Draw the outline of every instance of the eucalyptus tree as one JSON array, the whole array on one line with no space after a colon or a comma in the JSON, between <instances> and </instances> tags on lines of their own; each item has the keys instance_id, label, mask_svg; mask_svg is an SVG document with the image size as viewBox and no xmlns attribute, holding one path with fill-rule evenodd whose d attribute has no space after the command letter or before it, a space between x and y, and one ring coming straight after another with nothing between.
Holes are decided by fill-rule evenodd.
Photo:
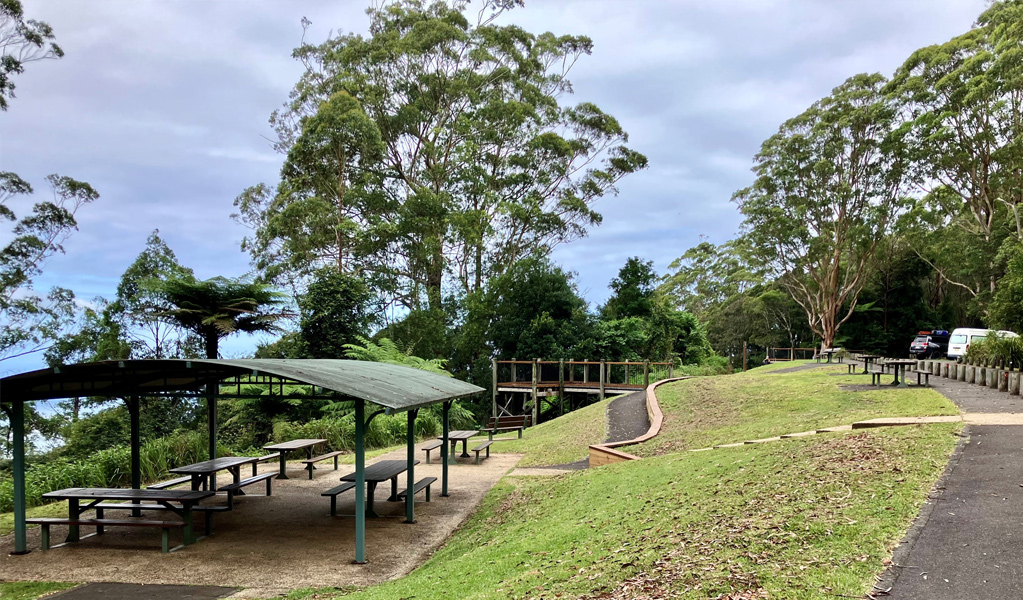
<instances>
[{"instance_id":1,"label":"eucalyptus tree","mask_svg":"<svg viewBox=\"0 0 1023 600\"><path fill-rule=\"evenodd\" d=\"M19 219L10 205L10 201L19 196L33 194L31 184L10 172L0 172L0 221L11 222L8 241L0 250L0 361L42 350L72 321L76 311L73 291L55 286L43 297L33 290L33 281L40 275L47 260L65 251L63 245L77 228L76 214L80 208L96 200L100 195L88 184L65 176L49 175L46 179L52 190L52 199L36 203L29 214Z\"/></svg>"},{"instance_id":2,"label":"eucalyptus tree","mask_svg":"<svg viewBox=\"0 0 1023 600\"><path fill-rule=\"evenodd\" d=\"M905 152L897 122L898 111L893 101L881 92L886 80L879 74L853 76L800 115L785 122L777 133L764 142L754 164L755 181L751 186L737 192L733 197L745 219L743 226L754 258L769 269L804 309L811 330L821 337L823 347L831 346L841 325L852 315L879 240L889 231L904 200Z\"/></svg>"},{"instance_id":3,"label":"eucalyptus tree","mask_svg":"<svg viewBox=\"0 0 1023 600\"><path fill-rule=\"evenodd\" d=\"M447 285L469 294L483 289L488 278L503 273L512 263L534 252L548 253L557 245L582 236L602 219L591 204L602 196L614 193L621 178L646 166L646 157L625 147L628 136L618 121L589 102L567 107L560 102L573 91L568 75L575 62L592 51L592 41L584 36L536 34L497 21L522 0L486 0L470 14L467 1L429 2L407 0L380 4L369 9L369 35L340 34L318 45L304 44L293 53L307 67L286 105L270 118L279 136L278 149L288 155L291 169L319 170L307 154L294 151L308 142L311 120L325 118L333 98L344 98L353 108L351 123L375 142L378 131L383 150L375 157L365 148L344 154L345 192L362 211L357 219L347 220L339 237L337 224L296 203L292 173L286 165L280 187L258 186L245 191L236 202L239 219L255 230L244 246L267 281L300 278L351 250L349 262L379 289L407 308L440 310ZM376 127L371 129L354 107L356 103Z\"/></svg>"},{"instance_id":4,"label":"eucalyptus tree","mask_svg":"<svg viewBox=\"0 0 1023 600\"><path fill-rule=\"evenodd\" d=\"M743 239L732 240L720 245L715 245L703 239L700 243L688 250L669 265L669 273L664 276L658 290L676 306L699 317L703 317L708 311L732 298L745 292L763 281L763 277L750 262Z\"/></svg>"},{"instance_id":5,"label":"eucalyptus tree","mask_svg":"<svg viewBox=\"0 0 1023 600\"><path fill-rule=\"evenodd\" d=\"M917 244L918 251L948 282L969 291L973 297L994 292L999 273L994 261L1000 245L999 228L1011 222L1017 241L1023 242L1023 169L1023 71L1020 48L1023 43L1023 4L1016 0L993 3L979 18L974 28L945 42L916 50L896 72L886 91L899 101L906 124L908 147L912 150L913 179L923 192L922 204L930 227L953 227L976 239L970 244L983 249L985 261L964 270L958 254L934 252L929 245Z\"/></svg>"},{"instance_id":6,"label":"eucalyptus tree","mask_svg":"<svg viewBox=\"0 0 1023 600\"><path fill-rule=\"evenodd\" d=\"M21 0L0 0L0 110L7 111L9 99L14 97L15 84L12 80L12 76L23 72L26 63L46 59L63 57L63 51L54 41L55 37L51 26L44 22L25 18Z\"/></svg>"}]
</instances>

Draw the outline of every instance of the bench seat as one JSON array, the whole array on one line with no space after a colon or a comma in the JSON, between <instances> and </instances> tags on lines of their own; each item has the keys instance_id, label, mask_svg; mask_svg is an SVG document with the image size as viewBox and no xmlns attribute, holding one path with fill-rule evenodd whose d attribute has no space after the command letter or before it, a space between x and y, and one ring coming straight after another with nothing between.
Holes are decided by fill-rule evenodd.
<instances>
[{"instance_id":1,"label":"bench seat","mask_svg":"<svg viewBox=\"0 0 1023 600\"><path fill-rule=\"evenodd\" d=\"M871 384L877 386L875 385L880 385L881 378L886 374L884 370L870 370L871 378Z\"/></svg>"},{"instance_id":2,"label":"bench seat","mask_svg":"<svg viewBox=\"0 0 1023 600\"><path fill-rule=\"evenodd\" d=\"M498 418L491 417L486 427L481 427L481 430L487 431L489 440L493 440L494 433L505 431L517 431L519 440L522 438L523 430L527 427L531 426L532 415L526 414L522 415L515 415L496 417Z\"/></svg>"},{"instance_id":3,"label":"bench seat","mask_svg":"<svg viewBox=\"0 0 1023 600\"><path fill-rule=\"evenodd\" d=\"M492 440L482 442L475 447L471 449L475 454L475 464L480 464L480 452L484 450L486 451L486 458L490 458L490 446L495 442Z\"/></svg>"},{"instance_id":4,"label":"bench seat","mask_svg":"<svg viewBox=\"0 0 1023 600\"><path fill-rule=\"evenodd\" d=\"M166 489L191 482L191 476L186 476L173 479L148 485L146 489L155 489L159 490Z\"/></svg>"},{"instance_id":5,"label":"bench seat","mask_svg":"<svg viewBox=\"0 0 1023 600\"><path fill-rule=\"evenodd\" d=\"M306 464L306 468L309 474L309 479L313 479L314 463L333 458L334 460L334 471L338 470L338 457L346 452L343 451L334 451L308 459L302 460L301 462Z\"/></svg>"},{"instance_id":6,"label":"bench seat","mask_svg":"<svg viewBox=\"0 0 1023 600\"><path fill-rule=\"evenodd\" d=\"M166 553L170 552L169 541L169 532L171 528L184 527L185 523L181 521L158 521L134 519L78 519L56 518L35 518L26 520L26 524L39 524L42 528L41 543L42 550L46 551L50 549L49 527L53 525L96 526L98 533L102 533L104 527L115 527L119 526L132 527L149 527L162 529L162 552Z\"/></svg>"},{"instance_id":7,"label":"bench seat","mask_svg":"<svg viewBox=\"0 0 1023 600\"><path fill-rule=\"evenodd\" d=\"M336 508L337 504L337 495L354 488L357 484L354 482L345 482L338 486L321 493L321 496L330 496L331 504L330 512L331 516L337 516L337 512Z\"/></svg>"},{"instance_id":8,"label":"bench seat","mask_svg":"<svg viewBox=\"0 0 1023 600\"><path fill-rule=\"evenodd\" d=\"M275 453L268 454L258 458L258 460L252 463L252 474L254 477L257 473L257 468L259 463L267 462L272 460L276 460L280 458L280 453L274 452Z\"/></svg>"},{"instance_id":9,"label":"bench seat","mask_svg":"<svg viewBox=\"0 0 1023 600\"><path fill-rule=\"evenodd\" d=\"M437 481L437 477L427 477L415 482L412 493L414 495L425 489L426 491L425 498L426 502L430 502L430 486ZM408 490L402 490L397 495L398 500L406 500Z\"/></svg>"},{"instance_id":10,"label":"bench seat","mask_svg":"<svg viewBox=\"0 0 1023 600\"><path fill-rule=\"evenodd\" d=\"M243 479L236 483L231 483L220 487L218 491L226 491L228 494L228 505L229 509L233 509L233 501L235 494L241 492L241 488L262 481L266 481L266 496L272 496L272 480L278 476L278 472L270 472Z\"/></svg>"},{"instance_id":11,"label":"bench seat","mask_svg":"<svg viewBox=\"0 0 1023 600\"><path fill-rule=\"evenodd\" d=\"M438 439L430 442L421 447L421 450L425 451L426 455L426 464L431 464L431 460L430 455L431 451L440 447L443 445L443 441Z\"/></svg>"},{"instance_id":12,"label":"bench seat","mask_svg":"<svg viewBox=\"0 0 1023 600\"><path fill-rule=\"evenodd\" d=\"M921 378L923 378L925 386L929 386L929 377L932 373L929 371L917 369L910 372L917 375L917 384L921 386Z\"/></svg>"}]
</instances>

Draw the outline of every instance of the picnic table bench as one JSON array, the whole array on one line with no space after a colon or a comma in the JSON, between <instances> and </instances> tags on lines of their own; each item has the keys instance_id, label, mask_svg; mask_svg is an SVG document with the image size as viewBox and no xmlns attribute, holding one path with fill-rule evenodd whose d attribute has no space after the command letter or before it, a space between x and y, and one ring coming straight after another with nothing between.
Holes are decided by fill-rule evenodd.
<instances>
[{"instance_id":1,"label":"picnic table bench","mask_svg":"<svg viewBox=\"0 0 1023 600\"><path fill-rule=\"evenodd\" d=\"M228 507L233 509L233 500L235 495L245 495L240 488L263 481L265 481L266 487L266 496L272 496L272 480L279 475L273 472L269 472L260 475L256 475L248 478L237 481L219 488L219 491L226 491L228 494Z\"/></svg>"},{"instance_id":2,"label":"picnic table bench","mask_svg":"<svg viewBox=\"0 0 1023 600\"><path fill-rule=\"evenodd\" d=\"M480 464L480 451L486 450L486 458L490 458L490 446L495 442L492 440L482 442L471 450L475 453L475 464Z\"/></svg>"},{"instance_id":3,"label":"picnic table bench","mask_svg":"<svg viewBox=\"0 0 1023 600\"><path fill-rule=\"evenodd\" d=\"M923 377L925 386L929 386L929 377L932 372L924 370L919 369L915 369L910 372L917 375L917 385L921 385L921 376Z\"/></svg>"},{"instance_id":4,"label":"picnic table bench","mask_svg":"<svg viewBox=\"0 0 1023 600\"><path fill-rule=\"evenodd\" d=\"M161 490L170 488L187 483L191 482L192 478L189 474L189 476L180 477L175 479L169 480L148 485L146 489L152 489Z\"/></svg>"},{"instance_id":5,"label":"picnic table bench","mask_svg":"<svg viewBox=\"0 0 1023 600\"><path fill-rule=\"evenodd\" d=\"M334 460L334 471L338 470L338 457L345 453L342 451L332 451L319 456L309 458L300 462L306 463L306 468L308 471L309 479L313 479L313 470L315 470L314 463L333 458Z\"/></svg>"},{"instance_id":6,"label":"picnic table bench","mask_svg":"<svg viewBox=\"0 0 1023 600\"><path fill-rule=\"evenodd\" d=\"M357 485L353 482L345 482L340 485L330 489L322 493L321 496L330 497L330 512L331 516L337 516L336 509L336 503L338 495L355 487Z\"/></svg>"},{"instance_id":7,"label":"picnic table bench","mask_svg":"<svg viewBox=\"0 0 1023 600\"><path fill-rule=\"evenodd\" d=\"M425 451L426 457L426 464L431 464L430 452L442 446L443 444L442 440L437 439L429 442L420 448Z\"/></svg>"},{"instance_id":8,"label":"picnic table bench","mask_svg":"<svg viewBox=\"0 0 1023 600\"><path fill-rule=\"evenodd\" d=\"M497 417L491 417L486 426L480 429L487 431L489 439L492 440L495 433L503 431L518 431L518 439L521 439L524 428L531 426L532 415L525 414L523 415L513 415Z\"/></svg>"},{"instance_id":9,"label":"picnic table bench","mask_svg":"<svg viewBox=\"0 0 1023 600\"><path fill-rule=\"evenodd\" d=\"M297 439L291 441L268 445L263 446L263 450L275 451L280 460L278 479L283 480L288 479L286 472L286 453L293 450L305 449L307 454L307 460L313 459L313 447L317 445L326 443L327 439ZM312 479L312 465L309 463L310 475Z\"/></svg>"},{"instance_id":10,"label":"picnic table bench","mask_svg":"<svg viewBox=\"0 0 1023 600\"><path fill-rule=\"evenodd\" d=\"M425 502L430 502L430 486L437 481L437 477L426 477L414 483L412 494L414 495L425 489L426 490L425 497ZM403 490L397 493L397 498L404 501L407 497L408 490Z\"/></svg>"},{"instance_id":11,"label":"picnic table bench","mask_svg":"<svg viewBox=\"0 0 1023 600\"><path fill-rule=\"evenodd\" d=\"M98 518L92 519L48 518L25 519L27 524L37 524L41 526L41 548L44 552L50 549L50 526L55 525L66 525L75 527L88 526L95 526L98 534L103 533L104 527L115 527L119 526L132 527L158 527L162 529L162 553L170 553L169 536L170 529L186 527L184 521L156 521L136 519L108 519Z\"/></svg>"},{"instance_id":12,"label":"picnic table bench","mask_svg":"<svg viewBox=\"0 0 1023 600\"><path fill-rule=\"evenodd\" d=\"M158 527L163 529L163 550L169 551L169 529L183 527L183 545L189 545L196 541L193 531L193 511L200 500L214 496L214 491L104 488L68 488L42 494L45 499L68 500L68 516L65 520L60 518L36 519L25 521L42 526L44 549L49 549L49 528L53 525L68 525L68 535L64 543L76 542L85 537L102 534L105 526L119 526ZM137 508L135 502L148 502L157 504L181 517L182 521L156 521L136 519L103 519L103 510L113 506L103 505L107 501L129 501L131 509ZM82 525L96 527L96 532L88 536L80 536L80 529ZM82 518L82 514L90 510L97 510L97 519ZM88 502L82 507L81 501Z\"/></svg>"}]
</instances>

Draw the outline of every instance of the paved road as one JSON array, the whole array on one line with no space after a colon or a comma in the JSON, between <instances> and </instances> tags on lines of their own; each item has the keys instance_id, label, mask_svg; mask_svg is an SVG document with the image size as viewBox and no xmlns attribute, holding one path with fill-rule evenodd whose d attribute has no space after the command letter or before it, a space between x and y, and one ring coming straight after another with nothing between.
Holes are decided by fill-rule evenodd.
<instances>
[{"instance_id":1,"label":"paved road","mask_svg":"<svg viewBox=\"0 0 1023 600\"><path fill-rule=\"evenodd\" d=\"M894 557L894 565L878 588L892 587L889 598L901 600L983 600L1023 598L1023 445L1023 425L974 425L963 430L970 439L957 450L936 492ZM931 377L935 389L955 402L967 413L1023 413L1023 401L1020 397L961 382Z\"/></svg>"}]
</instances>

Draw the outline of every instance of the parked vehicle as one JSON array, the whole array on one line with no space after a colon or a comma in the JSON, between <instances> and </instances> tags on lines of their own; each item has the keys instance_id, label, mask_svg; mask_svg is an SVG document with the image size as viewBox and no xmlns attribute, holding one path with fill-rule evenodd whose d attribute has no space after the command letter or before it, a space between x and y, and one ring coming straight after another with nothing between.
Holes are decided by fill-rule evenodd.
<instances>
[{"instance_id":1,"label":"parked vehicle","mask_svg":"<svg viewBox=\"0 0 1023 600\"><path fill-rule=\"evenodd\" d=\"M948 331L944 330L937 330L933 331L920 331L911 344L910 349L910 353L914 358L921 359L925 359L938 358L944 356L948 351L950 336Z\"/></svg>"},{"instance_id":2,"label":"parked vehicle","mask_svg":"<svg viewBox=\"0 0 1023 600\"><path fill-rule=\"evenodd\" d=\"M960 359L965 354L971 343L985 339L989 334L991 330L974 328L956 328L952 333L948 343L947 357L950 359ZM1019 337L1016 333L1004 330L999 330L998 334L1005 337Z\"/></svg>"}]
</instances>

